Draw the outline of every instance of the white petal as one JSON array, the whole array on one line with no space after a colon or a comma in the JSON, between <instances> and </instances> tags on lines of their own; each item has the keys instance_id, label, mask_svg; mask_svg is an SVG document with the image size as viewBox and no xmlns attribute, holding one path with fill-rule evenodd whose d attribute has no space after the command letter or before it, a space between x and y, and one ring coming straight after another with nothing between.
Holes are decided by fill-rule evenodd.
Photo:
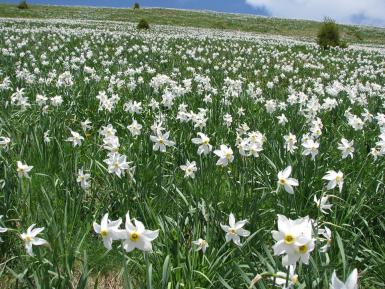
<instances>
[{"instance_id":1,"label":"white petal","mask_svg":"<svg viewBox=\"0 0 385 289\"><path fill-rule=\"evenodd\" d=\"M292 169L292 168L293 167L289 166L282 172L282 176L285 178L287 178L291 175Z\"/></svg>"},{"instance_id":2,"label":"white petal","mask_svg":"<svg viewBox=\"0 0 385 289\"><path fill-rule=\"evenodd\" d=\"M40 233L44 230L44 227L40 228L36 228L32 230L31 230L30 234L33 238L34 237Z\"/></svg>"},{"instance_id":3,"label":"white petal","mask_svg":"<svg viewBox=\"0 0 385 289\"><path fill-rule=\"evenodd\" d=\"M357 284L358 274L357 269L354 269L349 276L346 281L345 285L347 289L355 289L357 288Z\"/></svg>"},{"instance_id":4,"label":"white petal","mask_svg":"<svg viewBox=\"0 0 385 289\"><path fill-rule=\"evenodd\" d=\"M101 229L101 226L95 222L93 224L93 228L96 233L99 234Z\"/></svg>"},{"instance_id":5,"label":"white petal","mask_svg":"<svg viewBox=\"0 0 385 289\"><path fill-rule=\"evenodd\" d=\"M142 234L150 241L151 241L155 240L158 236L159 234L159 230L153 230L155 231L148 230L144 230L146 231Z\"/></svg>"},{"instance_id":6,"label":"white petal","mask_svg":"<svg viewBox=\"0 0 385 289\"><path fill-rule=\"evenodd\" d=\"M250 235L250 231L240 228L241 229L237 229L236 232L239 236L246 237L248 237Z\"/></svg>"},{"instance_id":7,"label":"white petal","mask_svg":"<svg viewBox=\"0 0 385 289\"><path fill-rule=\"evenodd\" d=\"M290 184L285 184L284 187L286 191L287 192L291 194L294 194L294 190L293 190L292 186L288 185Z\"/></svg>"},{"instance_id":8,"label":"white petal","mask_svg":"<svg viewBox=\"0 0 385 289\"><path fill-rule=\"evenodd\" d=\"M229 219L229 223L230 227L233 227L231 228L235 227L235 218L233 214L231 213L230 212Z\"/></svg>"},{"instance_id":9,"label":"white petal","mask_svg":"<svg viewBox=\"0 0 385 289\"><path fill-rule=\"evenodd\" d=\"M332 275L331 284L331 288L329 289L344 289L345 286L343 282L342 283L336 275L336 272L334 271Z\"/></svg>"},{"instance_id":10,"label":"white petal","mask_svg":"<svg viewBox=\"0 0 385 289\"><path fill-rule=\"evenodd\" d=\"M105 228L107 228L108 217L108 213L104 215L101 222L100 223L100 227Z\"/></svg>"},{"instance_id":11,"label":"white petal","mask_svg":"<svg viewBox=\"0 0 385 289\"><path fill-rule=\"evenodd\" d=\"M40 238L35 237L32 241L32 244L37 246L42 245L48 244L49 243L45 240Z\"/></svg>"}]
</instances>

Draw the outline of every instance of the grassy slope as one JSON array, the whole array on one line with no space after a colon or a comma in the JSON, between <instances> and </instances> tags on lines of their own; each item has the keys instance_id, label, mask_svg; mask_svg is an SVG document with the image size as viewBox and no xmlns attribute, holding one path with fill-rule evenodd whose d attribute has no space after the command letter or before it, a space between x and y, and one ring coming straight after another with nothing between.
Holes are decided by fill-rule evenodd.
<instances>
[{"instance_id":1,"label":"grassy slope","mask_svg":"<svg viewBox=\"0 0 385 289\"><path fill-rule=\"evenodd\" d=\"M27 10L19 10L16 5L8 4L0 4L0 17L44 18L63 18L97 20L107 20L137 22L140 18L145 18L151 23L184 26L237 30L251 32L264 33L297 37L314 38L321 23L313 21L259 17L250 15L244 15L191 11L152 8L135 10L131 9L104 8L84 7L53 6L33 5ZM348 42L361 43L374 43L381 44L385 43L385 29L381 28L364 27L341 25L342 30L344 37Z\"/></svg>"}]
</instances>

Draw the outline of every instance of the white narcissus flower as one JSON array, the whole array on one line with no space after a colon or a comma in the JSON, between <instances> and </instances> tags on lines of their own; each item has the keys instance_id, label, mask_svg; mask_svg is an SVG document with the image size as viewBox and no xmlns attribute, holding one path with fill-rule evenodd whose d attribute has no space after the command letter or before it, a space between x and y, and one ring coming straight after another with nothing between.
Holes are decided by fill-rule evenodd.
<instances>
[{"instance_id":1,"label":"white narcissus flower","mask_svg":"<svg viewBox=\"0 0 385 289\"><path fill-rule=\"evenodd\" d=\"M119 150L120 146L119 138L116 136L111 136L103 138L103 148L111 152L115 152L116 154Z\"/></svg>"},{"instance_id":2,"label":"white narcissus flower","mask_svg":"<svg viewBox=\"0 0 385 289\"><path fill-rule=\"evenodd\" d=\"M291 265L295 264L295 262L299 261L307 265L309 264L310 254L314 249L315 247L315 240L309 236L309 238L306 243L300 246L296 247L294 252L289 253L285 256L284 256L282 261L285 266Z\"/></svg>"},{"instance_id":3,"label":"white narcissus flower","mask_svg":"<svg viewBox=\"0 0 385 289\"><path fill-rule=\"evenodd\" d=\"M99 132L101 136L102 135L105 138L112 137L110 136L115 136L116 130L111 124L106 125L108 126L102 126L102 127Z\"/></svg>"},{"instance_id":4,"label":"white narcissus flower","mask_svg":"<svg viewBox=\"0 0 385 289\"><path fill-rule=\"evenodd\" d=\"M325 176L324 175L323 179L328 181L327 188L329 190L333 189L338 185L340 192L342 191L344 181L343 177L343 173L340 171L337 172L333 170L329 170Z\"/></svg>"},{"instance_id":5,"label":"white narcissus flower","mask_svg":"<svg viewBox=\"0 0 385 289\"><path fill-rule=\"evenodd\" d=\"M208 242L206 240L199 238L198 240L191 242L195 245L199 247L196 248L196 251L198 251L202 250L203 254L204 254L209 246Z\"/></svg>"},{"instance_id":6,"label":"white narcissus flower","mask_svg":"<svg viewBox=\"0 0 385 289\"><path fill-rule=\"evenodd\" d=\"M129 162L126 161L126 157L125 155L121 155L118 153L113 153L109 155L109 158L104 160L104 161L108 166L108 172L111 173L115 173L119 178L123 175L124 175L125 170L128 170L129 168Z\"/></svg>"},{"instance_id":7,"label":"white narcissus flower","mask_svg":"<svg viewBox=\"0 0 385 289\"><path fill-rule=\"evenodd\" d=\"M330 289L358 289L358 274L357 269L354 269L348 277L345 283L342 282L337 276L335 270L333 273L331 280Z\"/></svg>"},{"instance_id":8,"label":"white narcissus flower","mask_svg":"<svg viewBox=\"0 0 385 289\"><path fill-rule=\"evenodd\" d=\"M93 224L94 231L98 234L102 236L103 240L103 243L106 249L111 250L112 246L112 241L121 239L120 238L120 232L123 230L119 230L119 226L121 225L122 221L120 218L118 220L114 221L110 221L108 218L108 214L105 214L102 219L100 225L95 222Z\"/></svg>"},{"instance_id":9,"label":"white narcissus flower","mask_svg":"<svg viewBox=\"0 0 385 289\"><path fill-rule=\"evenodd\" d=\"M343 138L342 137L341 142L338 147L338 148L342 153L342 159L344 159L348 157L349 155L352 159L353 157L353 155L354 151L355 151L353 146L354 142L355 141L350 141L350 143L347 139Z\"/></svg>"},{"instance_id":10,"label":"white narcissus flower","mask_svg":"<svg viewBox=\"0 0 385 289\"><path fill-rule=\"evenodd\" d=\"M332 235L331 230L327 227L325 225L324 229L319 229L318 232L321 235L326 239L326 244L320 248L320 251L324 253L329 249L332 243Z\"/></svg>"},{"instance_id":11,"label":"white narcissus flower","mask_svg":"<svg viewBox=\"0 0 385 289\"><path fill-rule=\"evenodd\" d=\"M279 172L277 178L278 176L278 184L279 186L283 186L286 191L287 192L291 194L295 193L294 192L293 186L298 186L299 184L298 180L290 177L292 171L292 167L290 166L289 166L284 170Z\"/></svg>"},{"instance_id":12,"label":"white narcissus flower","mask_svg":"<svg viewBox=\"0 0 385 289\"><path fill-rule=\"evenodd\" d=\"M80 146L82 142L84 139L84 137L82 136L77 132L71 130L71 137L67 138L67 140L65 141L72 142L73 147Z\"/></svg>"},{"instance_id":13,"label":"white narcissus flower","mask_svg":"<svg viewBox=\"0 0 385 289\"><path fill-rule=\"evenodd\" d=\"M138 221L139 220L134 220L135 225L131 222L130 217L127 211L126 217L125 230L120 233L120 237L123 241L123 247L126 252L130 252L136 249L147 252L152 251L152 244L151 242L157 238L159 234L159 230L151 231L153 230L146 230L142 222Z\"/></svg>"},{"instance_id":14,"label":"white narcissus flower","mask_svg":"<svg viewBox=\"0 0 385 289\"><path fill-rule=\"evenodd\" d=\"M293 152L297 149L296 142L297 144L297 140L296 136L290 133L289 134L284 136L285 142L285 144L286 150L290 152L291 153L295 153Z\"/></svg>"},{"instance_id":15,"label":"white narcissus flower","mask_svg":"<svg viewBox=\"0 0 385 289\"><path fill-rule=\"evenodd\" d=\"M47 144L50 143L51 140L49 134L50 131L48 130L46 131L45 131L43 136L44 142L45 143Z\"/></svg>"},{"instance_id":16,"label":"white narcissus flower","mask_svg":"<svg viewBox=\"0 0 385 289\"><path fill-rule=\"evenodd\" d=\"M234 160L233 150L229 147L225 145L221 145L220 148L220 150L215 150L214 153L216 155L220 158L219 159L216 164L217 165L224 166L222 167L226 166Z\"/></svg>"},{"instance_id":17,"label":"white narcissus flower","mask_svg":"<svg viewBox=\"0 0 385 289\"><path fill-rule=\"evenodd\" d=\"M83 190L85 190L89 189L90 185L89 180L91 176L89 173L84 174L83 169L84 168L82 168L78 170L77 182L80 183L81 186Z\"/></svg>"},{"instance_id":18,"label":"white narcissus flower","mask_svg":"<svg viewBox=\"0 0 385 289\"><path fill-rule=\"evenodd\" d=\"M28 166L27 164L23 164L21 161L17 161L17 172L19 177L23 177L30 178L28 174L31 170L32 170L33 166Z\"/></svg>"},{"instance_id":19,"label":"white narcissus flower","mask_svg":"<svg viewBox=\"0 0 385 289\"><path fill-rule=\"evenodd\" d=\"M0 139L0 147L7 148L8 148L9 144L11 143L11 139L8 137L1 136Z\"/></svg>"},{"instance_id":20,"label":"white narcissus flower","mask_svg":"<svg viewBox=\"0 0 385 289\"><path fill-rule=\"evenodd\" d=\"M8 231L8 229L0 226L0 233L4 233ZM0 222L1 220L3 217L4 216L0 215ZM1 236L0 238L0 242L2 242Z\"/></svg>"},{"instance_id":21,"label":"white narcissus flower","mask_svg":"<svg viewBox=\"0 0 385 289\"><path fill-rule=\"evenodd\" d=\"M27 253L31 256L33 256L33 245L38 246L45 245L49 243L45 240L36 236L44 230L44 226L43 228L33 228L37 225L36 224L32 224L27 230L27 232L20 235L21 238L24 242Z\"/></svg>"},{"instance_id":22,"label":"white narcissus flower","mask_svg":"<svg viewBox=\"0 0 385 289\"><path fill-rule=\"evenodd\" d=\"M380 149L373 147L375 148L371 148L371 150L369 154L370 155L372 156L375 161L376 161L379 156L381 156L381 154L382 154Z\"/></svg>"},{"instance_id":23,"label":"white narcissus flower","mask_svg":"<svg viewBox=\"0 0 385 289\"><path fill-rule=\"evenodd\" d=\"M85 134L88 130L92 128L90 124L93 123L88 119L84 120L86 121L81 122L81 126L84 133L85 131Z\"/></svg>"},{"instance_id":24,"label":"white narcissus flower","mask_svg":"<svg viewBox=\"0 0 385 289\"><path fill-rule=\"evenodd\" d=\"M294 265L288 267L289 273L288 271L289 274L280 271L275 274L275 277L270 278L272 279L275 280L275 284L283 289L290 289L294 287L298 282L298 276L299 275L295 274L295 270L296 266Z\"/></svg>"},{"instance_id":25,"label":"white narcissus flower","mask_svg":"<svg viewBox=\"0 0 385 289\"><path fill-rule=\"evenodd\" d=\"M196 162L194 161L190 163L187 159L187 161L185 165L181 165L180 167L185 173L185 178L192 177L190 178L195 178L195 173L197 170Z\"/></svg>"},{"instance_id":26,"label":"white narcissus flower","mask_svg":"<svg viewBox=\"0 0 385 289\"><path fill-rule=\"evenodd\" d=\"M247 220L243 220L236 222L235 223L235 218L232 212L229 216L229 226L220 224L221 228L226 232L226 242L228 242L232 240L235 244L239 246L241 245L240 241L240 237L248 237L250 234L250 232L242 228L244 227L244 226L247 222Z\"/></svg>"},{"instance_id":27,"label":"white narcissus flower","mask_svg":"<svg viewBox=\"0 0 385 289\"><path fill-rule=\"evenodd\" d=\"M279 124L281 125L285 125L288 121L288 120L284 114L281 114L281 115L277 117L278 121Z\"/></svg>"},{"instance_id":28,"label":"white narcissus flower","mask_svg":"<svg viewBox=\"0 0 385 289\"><path fill-rule=\"evenodd\" d=\"M299 260L306 264L309 262L310 253L314 250L315 245L314 240L312 237L312 225L311 221L308 217L292 220L282 215L278 215L278 231L272 231L272 235L277 244L273 244L274 255L278 256L286 253L282 260L284 266L294 265Z\"/></svg>"},{"instance_id":29,"label":"white narcissus flower","mask_svg":"<svg viewBox=\"0 0 385 289\"><path fill-rule=\"evenodd\" d=\"M318 154L319 144L318 142L315 142L311 139L307 139L302 145L304 148L304 150L302 154L306 156L311 154L312 160L314 160L316 155Z\"/></svg>"},{"instance_id":30,"label":"white narcissus flower","mask_svg":"<svg viewBox=\"0 0 385 289\"><path fill-rule=\"evenodd\" d=\"M213 145L209 144L210 139L204 134L200 132L198 132L198 138L193 138L192 141L195 144L199 145L197 153L200 155L203 153L205 155L209 154L212 150L212 146Z\"/></svg>"},{"instance_id":31,"label":"white narcissus flower","mask_svg":"<svg viewBox=\"0 0 385 289\"><path fill-rule=\"evenodd\" d=\"M175 142L168 140L169 136L169 132L167 132L163 134L162 133L158 131L157 136L150 136L151 141L154 142L153 149L155 151L166 152L166 147L169 146L174 146L175 144Z\"/></svg>"},{"instance_id":32,"label":"white narcissus flower","mask_svg":"<svg viewBox=\"0 0 385 289\"><path fill-rule=\"evenodd\" d=\"M136 120L133 120L132 124L127 126L127 128L130 132L132 135L133 136L139 136L141 133L142 125L137 122Z\"/></svg>"},{"instance_id":33,"label":"white narcissus flower","mask_svg":"<svg viewBox=\"0 0 385 289\"><path fill-rule=\"evenodd\" d=\"M319 208L322 213L326 214L330 213L325 210L331 210L332 205L328 203L329 196L327 195L323 196L318 200L316 195L314 195L314 201L316 204L317 208Z\"/></svg>"}]
</instances>

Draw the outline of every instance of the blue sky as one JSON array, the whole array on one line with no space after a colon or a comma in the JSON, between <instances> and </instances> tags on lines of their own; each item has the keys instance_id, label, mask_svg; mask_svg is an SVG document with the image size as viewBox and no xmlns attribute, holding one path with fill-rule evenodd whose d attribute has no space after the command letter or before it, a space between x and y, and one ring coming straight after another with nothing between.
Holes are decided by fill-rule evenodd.
<instances>
[{"instance_id":1,"label":"blue sky","mask_svg":"<svg viewBox=\"0 0 385 289\"><path fill-rule=\"evenodd\" d=\"M321 20L326 16L332 17L341 23L360 24L385 27L385 0L139 0L135 1L129 0L28 0L29 3L55 4L64 5L87 5L96 6L127 7L132 6L133 2L138 2L145 7L162 7L188 9L200 9L224 12L242 13L289 18L293 18ZM12 2L16 3L20 0L0 0L0 2Z\"/></svg>"}]
</instances>

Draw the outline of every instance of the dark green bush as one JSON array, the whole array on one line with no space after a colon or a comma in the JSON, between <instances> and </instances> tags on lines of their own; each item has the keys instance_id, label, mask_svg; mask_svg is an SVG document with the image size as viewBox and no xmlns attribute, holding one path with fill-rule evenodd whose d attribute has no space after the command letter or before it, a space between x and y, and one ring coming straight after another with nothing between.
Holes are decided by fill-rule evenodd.
<instances>
[{"instance_id":1,"label":"dark green bush","mask_svg":"<svg viewBox=\"0 0 385 289\"><path fill-rule=\"evenodd\" d=\"M329 18L326 18L321 26L317 36L317 41L320 47L324 48L322 49L327 49L331 47L335 47L340 46L340 33L339 28L335 21Z\"/></svg>"},{"instance_id":2,"label":"dark green bush","mask_svg":"<svg viewBox=\"0 0 385 289\"><path fill-rule=\"evenodd\" d=\"M150 28L148 21L144 19L141 19L138 24L137 27L139 29L146 29L146 30Z\"/></svg>"},{"instance_id":3,"label":"dark green bush","mask_svg":"<svg viewBox=\"0 0 385 289\"><path fill-rule=\"evenodd\" d=\"M21 0L17 7L20 9L28 9L28 5L26 1L24 0L22 2Z\"/></svg>"},{"instance_id":4,"label":"dark green bush","mask_svg":"<svg viewBox=\"0 0 385 289\"><path fill-rule=\"evenodd\" d=\"M339 47L344 49L347 48L348 48L348 44L347 41L343 40L341 40L339 46Z\"/></svg>"},{"instance_id":5,"label":"dark green bush","mask_svg":"<svg viewBox=\"0 0 385 289\"><path fill-rule=\"evenodd\" d=\"M140 4L136 2L135 4L134 2L133 9L140 9Z\"/></svg>"}]
</instances>

